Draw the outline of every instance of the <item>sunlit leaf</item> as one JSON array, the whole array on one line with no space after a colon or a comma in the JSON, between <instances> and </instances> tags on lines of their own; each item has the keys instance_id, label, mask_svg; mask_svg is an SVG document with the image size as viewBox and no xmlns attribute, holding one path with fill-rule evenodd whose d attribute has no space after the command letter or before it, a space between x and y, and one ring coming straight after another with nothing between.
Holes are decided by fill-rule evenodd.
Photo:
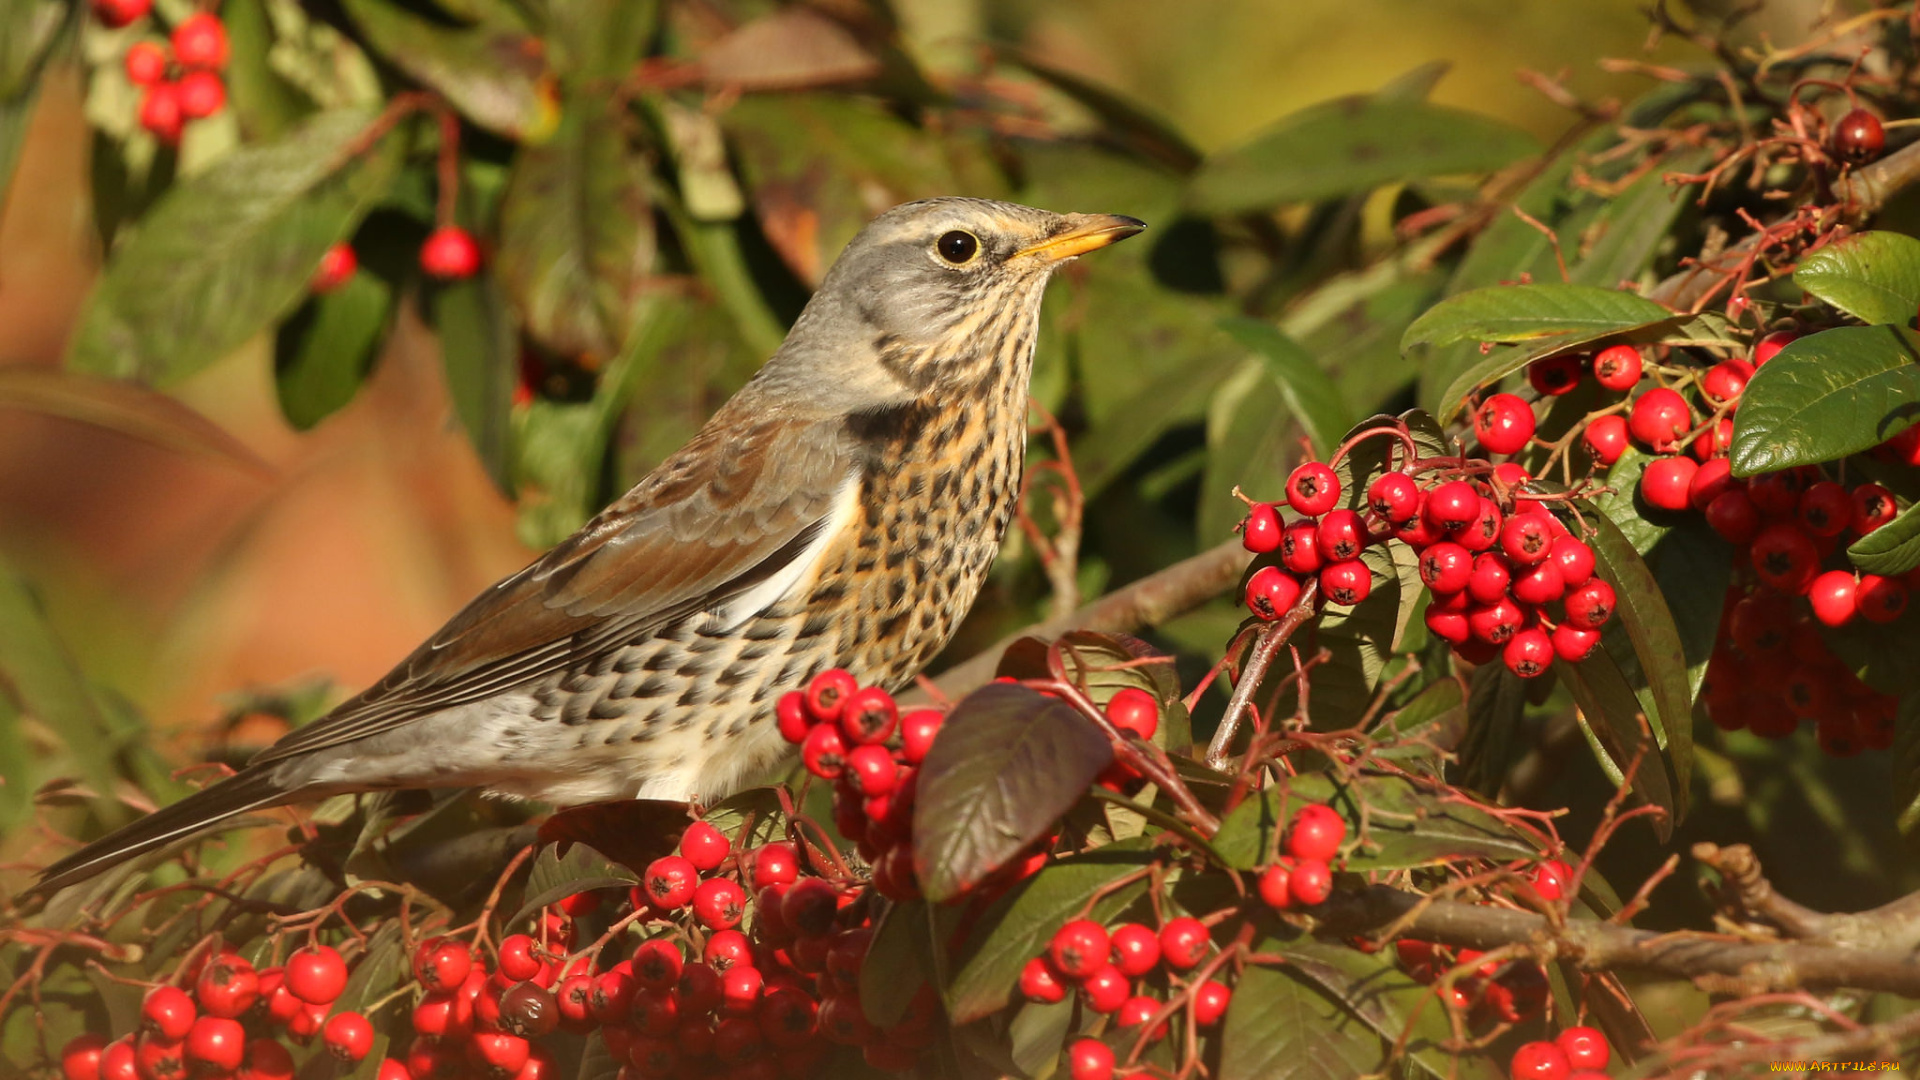
<instances>
[{"instance_id":1,"label":"sunlit leaf","mask_svg":"<svg viewBox=\"0 0 1920 1080\"><path fill-rule=\"evenodd\" d=\"M1868 231L1840 239L1802 258L1792 277L1795 284L1814 296L1865 323L1907 325L1920 309L1920 239L1893 231Z\"/></svg>"},{"instance_id":2,"label":"sunlit leaf","mask_svg":"<svg viewBox=\"0 0 1920 1080\"><path fill-rule=\"evenodd\" d=\"M1730 458L1735 476L1742 477L1834 460L1876 446L1920 419L1912 406L1920 396L1920 337L1904 326L1840 327L1794 340L1759 369L1744 391L1735 422Z\"/></svg>"}]
</instances>

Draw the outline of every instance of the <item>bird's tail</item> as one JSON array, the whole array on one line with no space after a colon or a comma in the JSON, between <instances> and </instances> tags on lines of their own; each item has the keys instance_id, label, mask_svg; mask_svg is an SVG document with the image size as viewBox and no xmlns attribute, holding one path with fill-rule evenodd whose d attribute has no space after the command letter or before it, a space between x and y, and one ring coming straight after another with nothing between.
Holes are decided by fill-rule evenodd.
<instances>
[{"instance_id":1,"label":"bird's tail","mask_svg":"<svg viewBox=\"0 0 1920 1080\"><path fill-rule=\"evenodd\" d=\"M63 888L85 880L123 862L138 857L236 815L287 801L289 791L272 779L270 770L247 770L125 825L47 868L27 894L49 896Z\"/></svg>"}]
</instances>

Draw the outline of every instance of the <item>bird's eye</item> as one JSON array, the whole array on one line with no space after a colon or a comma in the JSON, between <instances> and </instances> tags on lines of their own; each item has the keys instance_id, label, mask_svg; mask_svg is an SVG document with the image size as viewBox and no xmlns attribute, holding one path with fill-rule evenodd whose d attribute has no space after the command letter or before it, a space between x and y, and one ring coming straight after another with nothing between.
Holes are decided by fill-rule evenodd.
<instances>
[{"instance_id":1,"label":"bird's eye","mask_svg":"<svg viewBox=\"0 0 1920 1080\"><path fill-rule=\"evenodd\" d=\"M964 265L973 259L979 251L979 243L976 237L968 232L956 230L942 235L936 243L936 249L942 259L956 266Z\"/></svg>"}]
</instances>

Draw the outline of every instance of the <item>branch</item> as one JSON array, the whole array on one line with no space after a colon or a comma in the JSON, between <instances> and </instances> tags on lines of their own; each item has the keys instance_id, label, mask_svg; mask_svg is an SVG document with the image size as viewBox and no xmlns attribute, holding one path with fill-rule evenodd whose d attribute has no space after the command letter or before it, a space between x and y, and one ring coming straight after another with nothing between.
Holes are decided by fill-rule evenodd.
<instances>
[{"instance_id":1,"label":"branch","mask_svg":"<svg viewBox=\"0 0 1920 1080\"><path fill-rule=\"evenodd\" d=\"M1339 936L1376 933L1405 920L1397 932L1411 938L1485 950L1518 943L1531 945L1543 960L1566 959L1585 971L1636 972L1690 980L1710 992L1750 995L1812 987L1847 987L1920 997L1920 963L1880 949L1801 943L1751 943L1729 936L1693 932L1659 933L1590 920L1571 920L1557 926L1542 915L1453 900L1433 900L1384 885L1374 885L1356 893L1336 893L1316 914Z\"/></svg>"},{"instance_id":2,"label":"branch","mask_svg":"<svg viewBox=\"0 0 1920 1080\"><path fill-rule=\"evenodd\" d=\"M1068 614L1031 625L1003 639L981 653L943 672L934 682L941 692L954 698L990 681L1005 650L1018 639L1030 636L1052 639L1072 630L1126 632L1163 623L1234 587L1250 557L1237 537L1115 591Z\"/></svg>"}]
</instances>

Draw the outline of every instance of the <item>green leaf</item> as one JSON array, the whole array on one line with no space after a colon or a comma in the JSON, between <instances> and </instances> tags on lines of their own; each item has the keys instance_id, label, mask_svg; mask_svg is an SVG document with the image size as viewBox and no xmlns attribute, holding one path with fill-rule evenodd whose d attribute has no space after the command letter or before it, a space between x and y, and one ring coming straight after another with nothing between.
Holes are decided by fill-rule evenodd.
<instances>
[{"instance_id":1,"label":"green leaf","mask_svg":"<svg viewBox=\"0 0 1920 1080\"><path fill-rule=\"evenodd\" d=\"M1272 945L1299 971L1370 1026L1382 1038L1393 1044L1406 1035L1404 1050L1429 1075L1446 1080L1504 1080L1505 1072L1487 1055L1460 1055L1447 1051L1454 1037L1446 1011L1433 987L1417 981L1400 968L1391 949L1365 953L1349 946L1314 938L1302 937Z\"/></svg>"},{"instance_id":2,"label":"green leaf","mask_svg":"<svg viewBox=\"0 0 1920 1080\"><path fill-rule=\"evenodd\" d=\"M1538 143L1524 132L1480 115L1414 100L1356 96L1321 103L1291 114L1246 143L1207 157L1190 179L1189 205L1205 213L1228 214L1262 210L1286 203L1307 202L1364 191L1388 183L1422 177L1492 171L1537 151Z\"/></svg>"},{"instance_id":3,"label":"green leaf","mask_svg":"<svg viewBox=\"0 0 1920 1080\"><path fill-rule=\"evenodd\" d=\"M27 365L0 365L0 410L19 409L86 423L173 451L210 457L263 477L273 476L274 469L234 436L172 397L138 385L62 369Z\"/></svg>"},{"instance_id":4,"label":"green leaf","mask_svg":"<svg viewBox=\"0 0 1920 1080\"><path fill-rule=\"evenodd\" d=\"M988 907L969 934L959 955L958 968L945 993L949 1016L954 1025L965 1024L999 1010L1009 1002L1025 962L1042 952L1059 927L1082 912L1097 892L1151 864L1147 845L1139 841L1122 841L1046 866ZM1092 906L1090 917L1103 922L1127 907L1145 888L1144 879L1109 893Z\"/></svg>"},{"instance_id":5,"label":"green leaf","mask_svg":"<svg viewBox=\"0 0 1920 1080\"><path fill-rule=\"evenodd\" d=\"M914 993L933 969L930 910L925 901L916 899L897 902L887 908L874 931L861 966L858 990L864 1016L877 1026L890 1026L900 1021Z\"/></svg>"},{"instance_id":6,"label":"green leaf","mask_svg":"<svg viewBox=\"0 0 1920 1080\"><path fill-rule=\"evenodd\" d=\"M1639 498L1639 483L1646 468L1656 457L1636 445L1630 444L1607 472L1604 485L1611 490L1596 497L1593 502L1605 517L1614 524L1635 550L1643 556L1648 555L1666 534L1669 527L1665 522L1673 516L1648 506L1661 521L1650 520L1641 509L1647 505Z\"/></svg>"},{"instance_id":7,"label":"green leaf","mask_svg":"<svg viewBox=\"0 0 1920 1080\"><path fill-rule=\"evenodd\" d=\"M1920 503L1909 506L1891 521L1856 541L1847 550L1848 557L1857 568L1868 573L1887 575L1902 574L1920 565Z\"/></svg>"},{"instance_id":8,"label":"green leaf","mask_svg":"<svg viewBox=\"0 0 1920 1080\"><path fill-rule=\"evenodd\" d=\"M1255 364L1251 365L1219 387L1207 416L1207 444L1202 454L1200 504L1194 520L1195 544L1205 548L1232 534L1235 527L1246 515L1246 504L1235 494L1236 490L1275 494L1300 453L1298 433L1280 388Z\"/></svg>"},{"instance_id":9,"label":"green leaf","mask_svg":"<svg viewBox=\"0 0 1920 1080\"><path fill-rule=\"evenodd\" d=\"M1611 782L1617 785L1624 782L1624 774L1643 738L1637 719L1643 708L1611 654L1604 649L1576 665L1556 660L1556 669L1579 706L1578 718L1596 761ZM1667 816L1654 821L1654 826L1663 843L1670 834L1676 809L1675 793L1655 746L1650 746L1634 777L1633 793L1667 811Z\"/></svg>"},{"instance_id":10,"label":"green leaf","mask_svg":"<svg viewBox=\"0 0 1920 1080\"><path fill-rule=\"evenodd\" d=\"M659 5L653 0L576 0L547 7L548 28L544 39L552 50L550 59L554 68L571 84L589 92L596 80L616 81L628 74L644 55L649 38L658 28Z\"/></svg>"},{"instance_id":11,"label":"green leaf","mask_svg":"<svg viewBox=\"0 0 1920 1080\"><path fill-rule=\"evenodd\" d=\"M1350 1080L1354 1077L1379 1074L1385 1065L1387 1047L1371 1026L1288 967L1251 966L1244 971L1236 983L1220 1037L1219 1080Z\"/></svg>"},{"instance_id":12,"label":"green leaf","mask_svg":"<svg viewBox=\"0 0 1920 1080\"><path fill-rule=\"evenodd\" d=\"M304 116L314 111L313 102L275 69L271 55L277 40L268 0L227 0L219 12L229 37L231 59L225 73L231 106L246 142L279 138Z\"/></svg>"},{"instance_id":13,"label":"green leaf","mask_svg":"<svg viewBox=\"0 0 1920 1080\"><path fill-rule=\"evenodd\" d=\"M1920 239L1889 231L1868 231L1840 239L1804 257L1792 276L1794 283L1817 298L1866 323L1905 326L1920 309Z\"/></svg>"},{"instance_id":14,"label":"green leaf","mask_svg":"<svg viewBox=\"0 0 1920 1080\"><path fill-rule=\"evenodd\" d=\"M392 288L368 273L358 273L341 287L327 294L314 296L277 329L275 340L276 383L282 412L295 428L304 431L347 404L357 392L379 352L392 308Z\"/></svg>"},{"instance_id":15,"label":"green leaf","mask_svg":"<svg viewBox=\"0 0 1920 1080\"><path fill-rule=\"evenodd\" d=\"M1909 426L1917 418L1912 406L1920 397L1920 338L1903 326L1840 327L1793 341L1759 369L1744 391L1736 417L1730 455L1734 476L1745 477L1833 460L1874 447Z\"/></svg>"},{"instance_id":16,"label":"green leaf","mask_svg":"<svg viewBox=\"0 0 1920 1080\"><path fill-rule=\"evenodd\" d=\"M1046 63L1030 53L1017 52L1006 57L1090 110L1108 125L1109 132L1147 157L1182 173L1189 172L1201 162L1203 156L1170 121L1142 103L1134 101L1069 71Z\"/></svg>"},{"instance_id":17,"label":"green leaf","mask_svg":"<svg viewBox=\"0 0 1920 1080\"><path fill-rule=\"evenodd\" d=\"M1573 283L1613 288L1623 281L1637 280L1669 237L1676 217L1692 202L1695 185L1674 185L1668 181L1672 175L1695 172L1706 165L1712 155L1704 151L1682 152L1662 160L1659 168L1650 169L1621 193L1606 201L1592 223L1581 229L1581 245L1587 250L1568 275Z\"/></svg>"},{"instance_id":18,"label":"green leaf","mask_svg":"<svg viewBox=\"0 0 1920 1080\"><path fill-rule=\"evenodd\" d=\"M623 347L643 281L653 270L656 246L646 163L629 145L619 117L602 96L584 95L568 104L552 140L524 148L515 156L512 173L501 202L499 246L493 269L516 304L527 332L557 355L611 357Z\"/></svg>"},{"instance_id":19,"label":"green leaf","mask_svg":"<svg viewBox=\"0 0 1920 1080\"><path fill-rule=\"evenodd\" d=\"M307 295L309 279L327 248L345 238L392 181L400 139L389 137L362 154L353 152L374 116L358 109L319 114L280 141L239 148L171 190L144 218L138 231L121 245L89 300L69 351L68 363L79 370L163 384L176 382L226 355L296 306Z\"/></svg>"},{"instance_id":20,"label":"green leaf","mask_svg":"<svg viewBox=\"0 0 1920 1080\"><path fill-rule=\"evenodd\" d=\"M431 296L432 320L439 334L444 369L453 407L481 461L496 484L504 491L513 491L513 471L510 465L510 412L513 392L518 382L518 336L511 310L494 277L485 271L475 277L439 286Z\"/></svg>"},{"instance_id":21,"label":"green leaf","mask_svg":"<svg viewBox=\"0 0 1920 1080\"><path fill-rule=\"evenodd\" d=\"M1624 332L1612 331L1600 332L1586 331L1558 334L1520 346L1496 347L1479 360L1465 367L1446 387L1437 403L1444 418L1450 420L1463 410L1468 396L1522 370L1537 360L1579 349L1595 348L1615 342L1645 343L1664 340L1685 323L1686 317L1677 315Z\"/></svg>"},{"instance_id":22,"label":"green leaf","mask_svg":"<svg viewBox=\"0 0 1920 1080\"><path fill-rule=\"evenodd\" d=\"M1276 327L1263 321L1239 317L1220 320L1220 328L1260 357L1292 415L1297 419L1320 456L1329 455L1352 423L1350 411L1339 391L1309 353Z\"/></svg>"},{"instance_id":23,"label":"green leaf","mask_svg":"<svg viewBox=\"0 0 1920 1080\"><path fill-rule=\"evenodd\" d=\"M1504 343L1528 341L1564 334L1599 336L1622 333L1670 320L1675 314L1658 303L1624 291L1588 285L1534 284L1490 286L1455 295L1437 304L1408 327L1400 342L1403 353L1420 344L1437 347L1474 341Z\"/></svg>"},{"instance_id":24,"label":"green leaf","mask_svg":"<svg viewBox=\"0 0 1920 1080\"><path fill-rule=\"evenodd\" d=\"M1502 664L1489 663L1477 666L1471 673L1468 692L1466 733L1458 748L1460 784L1471 790L1494 797L1504 785L1509 771L1522 748L1516 745L1524 719L1527 685Z\"/></svg>"},{"instance_id":25,"label":"green leaf","mask_svg":"<svg viewBox=\"0 0 1920 1080\"><path fill-rule=\"evenodd\" d=\"M441 94L474 124L517 141L538 142L551 135L558 120L551 75L547 74L542 43L515 26L503 24L451 27L425 20L386 0L344 0L344 7L373 50L385 60Z\"/></svg>"},{"instance_id":26,"label":"green leaf","mask_svg":"<svg viewBox=\"0 0 1920 1080\"><path fill-rule=\"evenodd\" d=\"M1369 809L1367 843L1349 853L1346 865L1357 872L1394 870L1436 864L1464 857L1485 857L1500 860L1536 857L1535 847L1497 818L1467 803L1447 799L1408 778L1394 775L1365 775L1349 784L1324 773L1304 773L1239 805L1223 820L1214 840L1215 849L1232 868L1247 870L1263 865L1294 811L1309 802L1327 803L1347 817L1350 835L1358 835L1361 803Z\"/></svg>"},{"instance_id":27,"label":"green leaf","mask_svg":"<svg viewBox=\"0 0 1920 1080\"><path fill-rule=\"evenodd\" d=\"M641 878L627 867L613 861L586 844L576 842L566 846L565 855L560 854L561 845L553 844L543 847L536 856L523 891L524 900L518 913L509 921L509 925L516 925L530 917L540 908L579 893L608 888L627 888L640 883Z\"/></svg>"},{"instance_id":28,"label":"green leaf","mask_svg":"<svg viewBox=\"0 0 1920 1080\"><path fill-rule=\"evenodd\" d=\"M919 771L913 823L914 868L926 897L936 903L956 897L1005 863L1049 829L1114 758L1107 735L1066 703L1014 684L994 684L967 695L951 710Z\"/></svg>"}]
</instances>

